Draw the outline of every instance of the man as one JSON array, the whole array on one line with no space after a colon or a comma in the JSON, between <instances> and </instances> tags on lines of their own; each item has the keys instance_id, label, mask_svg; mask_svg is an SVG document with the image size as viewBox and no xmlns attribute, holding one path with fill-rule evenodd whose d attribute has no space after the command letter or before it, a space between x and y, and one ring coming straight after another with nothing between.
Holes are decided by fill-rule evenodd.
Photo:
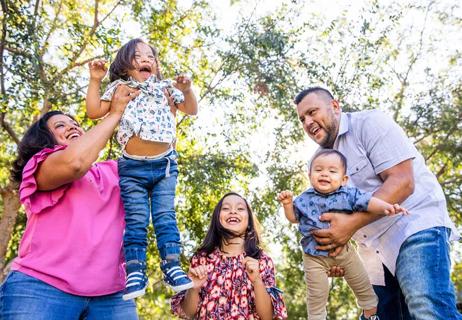
<instances>
[{"instance_id":1,"label":"man","mask_svg":"<svg viewBox=\"0 0 462 320\"><path fill-rule=\"evenodd\" d=\"M426 166L423 158L399 126L388 116L377 110L372 110L350 113L343 113L339 103L327 89L314 87L301 91L295 99L299 118L307 135L323 148L337 149L345 155L348 161L348 174L353 185L365 191L374 192L374 196L390 203L399 203L411 213L408 217L400 215L381 218L365 212L356 212L350 215L339 213L325 213L320 220L330 221L330 228L325 230L316 230L314 234L321 250L331 250L332 255L337 255L352 236L359 244L359 248L375 290L379 298L378 313L381 320L392 319L462 319L461 315L457 312L453 285L450 280L449 240L457 239L458 234L448 215L444 194L436 178Z\"/></svg>"}]
</instances>

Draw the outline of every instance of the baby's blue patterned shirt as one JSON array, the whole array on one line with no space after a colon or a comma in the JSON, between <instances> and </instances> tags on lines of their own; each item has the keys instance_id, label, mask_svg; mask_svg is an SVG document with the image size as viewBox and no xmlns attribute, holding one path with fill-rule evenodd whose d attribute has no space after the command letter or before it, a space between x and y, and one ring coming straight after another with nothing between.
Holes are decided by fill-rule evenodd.
<instances>
[{"instance_id":1,"label":"baby's blue patterned shirt","mask_svg":"<svg viewBox=\"0 0 462 320\"><path fill-rule=\"evenodd\" d=\"M319 229L325 229L329 228L329 223L320 221L319 218L324 212L340 212L349 213L363 211L367 211L368 204L372 196L371 192L364 192L354 187L342 186L334 192L327 194L320 193L313 188L309 188L298 196L294 201L294 209L296 217L299 223L299 230L302 235L301 244L305 253L310 255L319 256L328 256L329 251L319 250L315 248L318 245L311 233L312 230Z\"/></svg>"}]
</instances>

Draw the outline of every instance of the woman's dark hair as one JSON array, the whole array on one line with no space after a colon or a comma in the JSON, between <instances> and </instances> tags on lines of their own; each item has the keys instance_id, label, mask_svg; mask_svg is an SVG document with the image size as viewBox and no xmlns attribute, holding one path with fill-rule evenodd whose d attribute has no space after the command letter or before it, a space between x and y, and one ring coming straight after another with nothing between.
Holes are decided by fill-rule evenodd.
<instances>
[{"instance_id":1,"label":"woman's dark hair","mask_svg":"<svg viewBox=\"0 0 462 320\"><path fill-rule=\"evenodd\" d=\"M158 57L157 50L152 46L143 41L142 39L137 38L131 40L122 46L118 51L114 60L111 64L109 69L110 81L111 82L119 79L126 80L129 78L128 73L129 70L134 70L133 61L135 57L136 48L139 43L144 43L150 47L155 58L156 68L156 75L158 79L162 79Z\"/></svg>"},{"instance_id":2,"label":"woman's dark hair","mask_svg":"<svg viewBox=\"0 0 462 320\"><path fill-rule=\"evenodd\" d=\"M48 148L53 148L57 143L57 142L54 136L50 131L48 127L47 122L50 118L56 115L66 115L73 119L72 117L56 110L57 111L49 111L39 118L36 122L31 125L24 135L18 146L18 155L12 165L11 174L11 180L19 185L22 180L22 172L25 166L32 156L43 149Z\"/></svg>"},{"instance_id":3,"label":"woman's dark hair","mask_svg":"<svg viewBox=\"0 0 462 320\"><path fill-rule=\"evenodd\" d=\"M248 226L245 232L244 239L244 248L246 255L256 259L260 257L261 252L259 235L256 229L255 222L251 209L246 199L234 192L229 192L222 197L214 209L212 216L210 225L203 243L199 246L198 252L204 252L208 254L212 253L217 248L221 248L222 244L236 237L240 237L241 236L223 227L220 221L220 212L225 198L231 195L237 196L244 200L248 213Z\"/></svg>"}]
</instances>

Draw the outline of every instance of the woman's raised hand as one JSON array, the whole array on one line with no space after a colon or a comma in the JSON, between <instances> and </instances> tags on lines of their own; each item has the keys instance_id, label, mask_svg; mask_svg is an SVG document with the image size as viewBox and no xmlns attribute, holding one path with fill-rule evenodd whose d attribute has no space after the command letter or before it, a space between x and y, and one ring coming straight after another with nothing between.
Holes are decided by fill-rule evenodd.
<instances>
[{"instance_id":1,"label":"woman's raised hand","mask_svg":"<svg viewBox=\"0 0 462 320\"><path fill-rule=\"evenodd\" d=\"M116 113L122 115L128 102L138 96L141 90L128 87L127 85L122 84L117 86L116 91L115 91L111 101L110 112L112 113Z\"/></svg>"},{"instance_id":2,"label":"woman's raised hand","mask_svg":"<svg viewBox=\"0 0 462 320\"><path fill-rule=\"evenodd\" d=\"M188 273L189 278L193 281L194 288L196 289L200 289L208 279L207 266L203 265L199 265L199 266L190 269Z\"/></svg>"}]
</instances>

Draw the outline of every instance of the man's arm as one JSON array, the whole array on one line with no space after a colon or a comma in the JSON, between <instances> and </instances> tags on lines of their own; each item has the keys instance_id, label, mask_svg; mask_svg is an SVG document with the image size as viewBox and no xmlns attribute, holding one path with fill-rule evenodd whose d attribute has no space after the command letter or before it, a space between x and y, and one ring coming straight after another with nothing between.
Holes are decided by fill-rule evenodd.
<instances>
[{"instance_id":1,"label":"man's arm","mask_svg":"<svg viewBox=\"0 0 462 320\"><path fill-rule=\"evenodd\" d=\"M413 161L412 159L408 159L380 173L379 175L383 181L383 185L374 193L374 196L383 200L389 203L401 203L407 199L414 191Z\"/></svg>"},{"instance_id":2,"label":"man's arm","mask_svg":"<svg viewBox=\"0 0 462 320\"><path fill-rule=\"evenodd\" d=\"M384 216L379 214L374 214L366 212L355 212L354 214L348 215L340 213L325 213L320 218L321 221L330 221L330 229L313 230L313 236L320 245L316 249L323 250L332 250L338 247L346 244L356 231L364 226L377 220ZM401 203L414 192L414 181L413 174L412 159L408 159L390 168L385 170L379 174L383 180L383 184L374 194L374 196L390 203ZM341 249L332 252L332 257L341 252Z\"/></svg>"}]
</instances>

